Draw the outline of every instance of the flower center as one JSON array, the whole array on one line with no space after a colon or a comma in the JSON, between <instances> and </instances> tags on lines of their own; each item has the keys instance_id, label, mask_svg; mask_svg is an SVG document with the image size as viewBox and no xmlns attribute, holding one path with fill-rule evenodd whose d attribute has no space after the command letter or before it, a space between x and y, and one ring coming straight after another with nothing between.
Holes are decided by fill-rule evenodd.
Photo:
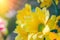
<instances>
[{"instance_id":1,"label":"flower center","mask_svg":"<svg viewBox=\"0 0 60 40\"><path fill-rule=\"evenodd\" d=\"M38 27L38 32L42 32L42 31L45 27L45 25L43 24L39 24Z\"/></svg>"}]
</instances>

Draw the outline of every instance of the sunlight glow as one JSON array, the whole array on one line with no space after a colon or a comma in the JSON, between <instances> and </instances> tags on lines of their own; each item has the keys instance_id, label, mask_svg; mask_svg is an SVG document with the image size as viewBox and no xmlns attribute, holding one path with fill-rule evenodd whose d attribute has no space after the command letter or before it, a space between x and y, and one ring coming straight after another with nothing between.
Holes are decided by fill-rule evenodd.
<instances>
[{"instance_id":1,"label":"sunlight glow","mask_svg":"<svg viewBox=\"0 0 60 40\"><path fill-rule=\"evenodd\" d=\"M0 15L2 14L6 14L4 13L7 12L8 8L8 0L0 0Z\"/></svg>"}]
</instances>

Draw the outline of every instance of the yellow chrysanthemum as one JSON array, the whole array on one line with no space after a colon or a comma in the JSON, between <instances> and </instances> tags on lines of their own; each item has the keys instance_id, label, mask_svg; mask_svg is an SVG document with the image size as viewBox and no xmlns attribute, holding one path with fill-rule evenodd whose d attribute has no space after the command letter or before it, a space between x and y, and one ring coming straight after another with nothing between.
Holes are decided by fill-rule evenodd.
<instances>
[{"instance_id":1,"label":"yellow chrysanthemum","mask_svg":"<svg viewBox=\"0 0 60 40\"><path fill-rule=\"evenodd\" d=\"M60 31L60 16L58 16L56 20L56 28L58 31L59 33Z\"/></svg>"},{"instance_id":2,"label":"yellow chrysanthemum","mask_svg":"<svg viewBox=\"0 0 60 40\"><path fill-rule=\"evenodd\" d=\"M26 32L19 26L18 25L15 32L18 33L18 36L14 39L18 40L22 40L20 39L27 40L27 36L28 36L27 32ZM20 34L21 34L21 35L20 36Z\"/></svg>"},{"instance_id":3,"label":"yellow chrysanthemum","mask_svg":"<svg viewBox=\"0 0 60 40\"><path fill-rule=\"evenodd\" d=\"M54 15L52 16L51 16L50 20L48 20L47 24L49 25L50 29L55 29L56 27L56 16Z\"/></svg>"},{"instance_id":4,"label":"yellow chrysanthemum","mask_svg":"<svg viewBox=\"0 0 60 40\"><path fill-rule=\"evenodd\" d=\"M39 33L39 32L42 32L43 35L44 35L51 30L50 29L55 28L54 24L56 19L56 16L54 15L49 19L49 11L46 8L40 9L40 8L36 7L35 12L31 11L31 6L28 4L25 5L25 8L22 9L23 9L18 11L17 20L16 22L18 25L16 28L14 32L21 36L21 37L23 37L23 40L27 40L27 39L30 39L28 37L29 34L32 34L30 36L34 34ZM17 36L16 40L19 40L17 39L19 37ZM27 39L24 38L26 37ZM54 19L53 19L54 18ZM49 19L49 20L48 20ZM53 24L53 25L52 24ZM32 39L31 40L32 40Z\"/></svg>"},{"instance_id":5,"label":"yellow chrysanthemum","mask_svg":"<svg viewBox=\"0 0 60 40\"><path fill-rule=\"evenodd\" d=\"M30 32L38 32L38 25L40 24L45 25L49 17L49 11L45 9L47 8L45 8L41 9L37 7L35 12L32 12L31 10L31 6L27 4L26 4L25 8L22 9L24 10L18 11L17 19L16 23L20 26L22 26L20 27L26 30L24 31ZM34 31L32 31L32 30L33 30Z\"/></svg>"},{"instance_id":6,"label":"yellow chrysanthemum","mask_svg":"<svg viewBox=\"0 0 60 40\"><path fill-rule=\"evenodd\" d=\"M60 40L60 36L55 33L51 32L49 32L45 35L45 39L48 40Z\"/></svg>"},{"instance_id":7,"label":"yellow chrysanthemum","mask_svg":"<svg viewBox=\"0 0 60 40\"><path fill-rule=\"evenodd\" d=\"M39 3L41 2L40 7L50 7L53 2L53 0L37 0L38 4ZM55 0L56 6L58 4L58 0Z\"/></svg>"}]
</instances>

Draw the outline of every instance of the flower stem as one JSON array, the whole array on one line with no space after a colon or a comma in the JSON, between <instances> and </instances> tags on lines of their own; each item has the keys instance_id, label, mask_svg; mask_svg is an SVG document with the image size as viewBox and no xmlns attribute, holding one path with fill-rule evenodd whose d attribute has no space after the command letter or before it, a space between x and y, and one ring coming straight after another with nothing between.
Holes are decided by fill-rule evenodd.
<instances>
[{"instance_id":1,"label":"flower stem","mask_svg":"<svg viewBox=\"0 0 60 40\"><path fill-rule=\"evenodd\" d=\"M52 0L52 2L55 8L57 15L58 17L58 8L55 2L55 0Z\"/></svg>"}]
</instances>

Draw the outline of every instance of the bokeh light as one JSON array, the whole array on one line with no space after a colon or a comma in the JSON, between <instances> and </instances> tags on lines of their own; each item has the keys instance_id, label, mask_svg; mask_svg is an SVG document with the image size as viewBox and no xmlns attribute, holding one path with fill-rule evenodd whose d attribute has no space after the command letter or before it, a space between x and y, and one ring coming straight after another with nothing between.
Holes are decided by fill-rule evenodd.
<instances>
[{"instance_id":1,"label":"bokeh light","mask_svg":"<svg viewBox=\"0 0 60 40\"><path fill-rule=\"evenodd\" d=\"M17 2L17 0L0 0L0 15L4 15L10 10L16 8L17 4L16 6Z\"/></svg>"},{"instance_id":2,"label":"bokeh light","mask_svg":"<svg viewBox=\"0 0 60 40\"><path fill-rule=\"evenodd\" d=\"M7 12L9 8L8 7L8 0L0 0L0 15L5 14L5 12Z\"/></svg>"}]
</instances>

